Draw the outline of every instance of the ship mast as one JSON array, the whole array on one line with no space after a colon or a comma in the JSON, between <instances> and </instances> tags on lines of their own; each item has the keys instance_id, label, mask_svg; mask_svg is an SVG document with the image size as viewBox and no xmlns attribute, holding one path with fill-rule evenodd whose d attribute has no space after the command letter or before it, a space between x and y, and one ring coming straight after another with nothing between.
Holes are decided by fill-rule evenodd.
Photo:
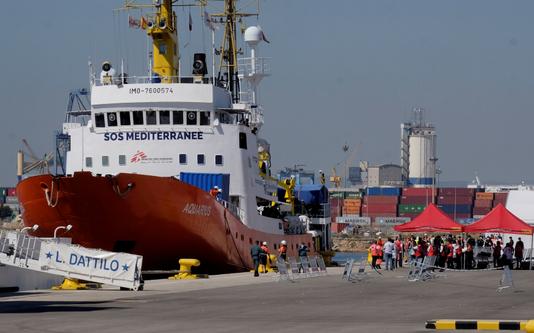
<instances>
[{"instance_id":1,"label":"ship mast","mask_svg":"<svg viewBox=\"0 0 534 333\"><path fill-rule=\"evenodd\" d=\"M258 13L241 13L236 10L236 0L224 0L224 13L212 14L211 16L220 18L220 23L225 23L225 28L221 46L216 52L220 56L218 78L219 82L225 82L228 90L231 92L233 102L236 103L240 101L239 93L240 89L238 76L237 57L242 51L238 48L236 40L237 28L237 23L240 23L243 17L254 16L258 16Z\"/></svg>"},{"instance_id":2,"label":"ship mast","mask_svg":"<svg viewBox=\"0 0 534 333\"><path fill-rule=\"evenodd\" d=\"M155 14L148 17L146 21L142 17L141 27L147 30L147 35L152 38L153 54L152 72L158 75L163 83L170 83L179 76L178 69L178 58L179 60L177 29L176 27L177 23L176 16L172 9L172 0L154 0L152 5L139 5L127 0L123 9L151 7L156 9Z\"/></svg>"}]
</instances>

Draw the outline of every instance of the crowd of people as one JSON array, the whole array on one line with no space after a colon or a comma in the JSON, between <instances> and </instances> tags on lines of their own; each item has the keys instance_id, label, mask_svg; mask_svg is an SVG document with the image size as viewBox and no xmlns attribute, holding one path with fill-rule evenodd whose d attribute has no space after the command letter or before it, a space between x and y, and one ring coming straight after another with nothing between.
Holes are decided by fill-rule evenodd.
<instances>
[{"instance_id":1,"label":"crowd of people","mask_svg":"<svg viewBox=\"0 0 534 333\"><path fill-rule=\"evenodd\" d=\"M511 269L520 269L524 258L524 245L520 237L515 244L511 236L505 244L501 236L493 235L485 237L481 236L477 239L470 236L437 235L432 236L426 235L417 237L413 235L404 239L400 236L389 238L384 242L380 237L371 243L368 251L371 258L371 266L376 269L381 269L384 261L386 270L392 270L414 260L421 260L428 256L436 256L436 266L453 269L465 269L488 268L491 261L493 267L501 267L506 265Z\"/></svg>"},{"instance_id":2,"label":"crowd of people","mask_svg":"<svg viewBox=\"0 0 534 333\"><path fill-rule=\"evenodd\" d=\"M272 264L270 256L270 251L268 247L268 243L265 241L261 242L257 241L256 244L252 245L250 252L253 261L254 271L254 276L257 277L259 276L259 271L267 274L267 263ZM298 254L300 261L301 265L302 265L303 260L307 259L309 249L305 243L301 243L298 248ZM287 242L283 239L278 247L278 257L287 262ZM303 268L300 266L299 270Z\"/></svg>"}]
</instances>

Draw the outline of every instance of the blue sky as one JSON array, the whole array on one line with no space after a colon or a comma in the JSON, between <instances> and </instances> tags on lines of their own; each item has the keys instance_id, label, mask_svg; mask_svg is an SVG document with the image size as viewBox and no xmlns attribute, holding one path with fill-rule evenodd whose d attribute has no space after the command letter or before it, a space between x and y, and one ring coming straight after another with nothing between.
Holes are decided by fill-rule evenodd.
<instances>
[{"instance_id":1,"label":"blue sky","mask_svg":"<svg viewBox=\"0 0 534 333\"><path fill-rule=\"evenodd\" d=\"M400 123L408 120L413 106L427 109L427 119L436 125L438 136L438 164L443 171L442 180L472 180L476 171L483 182L517 182L534 178L531 130L534 119L534 25L532 18L534 2L525 0L509 2L492 0L448 1L414 0L401 1L369 0L324 1L314 0L263 0L260 20L249 20L250 24L260 23L271 43L261 45L260 54L271 58L272 76L263 81L261 93L266 123L261 134L270 140L275 168L304 163L307 168L329 170L348 156L340 149L345 142L355 150L352 161L367 160L372 164L399 162ZM59 1L3 2L0 17L6 30L1 34L0 89L0 185L15 185L16 151L22 147L21 140L26 138L38 155L53 150L54 131L59 130L64 119L68 90L88 86L87 62L90 57L97 67L106 58L117 64L126 57L130 74L143 75L146 67L146 38L140 30L130 31L124 22L126 16L114 14L113 9L121 6L122 1ZM193 31L181 34L183 68L188 70L193 52L209 51L209 38L200 36L203 29L198 10L192 10ZM177 9L185 28L189 9Z\"/></svg>"}]
</instances>

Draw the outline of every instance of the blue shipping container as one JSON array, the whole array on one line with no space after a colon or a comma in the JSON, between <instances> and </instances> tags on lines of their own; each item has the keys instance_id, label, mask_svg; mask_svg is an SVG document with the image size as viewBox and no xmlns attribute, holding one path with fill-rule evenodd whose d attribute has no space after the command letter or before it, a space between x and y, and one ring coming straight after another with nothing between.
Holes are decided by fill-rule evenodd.
<instances>
[{"instance_id":1,"label":"blue shipping container","mask_svg":"<svg viewBox=\"0 0 534 333\"><path fill-rule=\"evenodd\" d=\"M200 173L196 173L180 172L180 180L186 183L197 187L207 192L215 186L218 186L222 191L222 199L228 202L229 196L230 174L218 174Z\"/></svg>"},{"instance_id":2,"label":"blue shipping container","mask_svg":"<svg viewBox=\"0 0 534 333\"><path fill-rule=\"evenodd\" d=\"M400 196L401 190L400 188L386 187L371 187L367 188L367 195L370 196Z\"/></svg>"},{"instance_id":3,"label":"blue shipping container","mask_svg":"<svg viewBox=\"0 0 534 333\"><path fill-rule=\"evenodd\" d=\"M455 205L451 204L453 205L438 205L437 207L441 209L444 213L451 214L455 213L462 214L469 214L473 211L471 205Z\"/></svg>"}]
</instances>

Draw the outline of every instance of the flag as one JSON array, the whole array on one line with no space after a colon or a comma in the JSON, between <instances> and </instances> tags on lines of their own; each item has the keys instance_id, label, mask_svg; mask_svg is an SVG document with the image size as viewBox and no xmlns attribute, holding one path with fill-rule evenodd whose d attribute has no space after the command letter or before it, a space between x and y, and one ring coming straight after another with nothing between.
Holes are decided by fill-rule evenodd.
<instances>
[{"instance_id":1,"label":"flag","mask_svg":"<svg viewBox=\"0 0 534 333\"><path fill-rule=\"evenodd\" d=\"M145 16L142 16L140 22L140 28L144 30L146 30L147 26L147 20L143 17Z\"/></svg>"},{"instance_id":2,"label":"flag","mask_svg":"<svg viewBox=\"0 0 534 333\"><path fill-rule=\"evenodd\" d=\"M191 13L189 13L189 20L188 25L189 31L192 31L193 23L191 15Z\"/></svg>"},{"instance_id":3,"label":"flag","mask_svg":"<svg viewBox=\"0 0 534 333\"><path fill-rule=\"evenodd\" d=\"M128 23L130 28L135 28L137 29L141 27L141 25L140 20L135 19L134 17L128 16Z\"/></svg>"},{"instance_id":4,"label":"flag","mask_svg":"<svg viewBox=\"0 0 534 333\"><path fill-rule=\"evenodd\" d=\"M270 43L269 39L268 41L263 31L262 29L261 32L261 39L267 43Z\"/></svg>"},{"instance_id":5,"label":"flag","mask_svg":"<svg viewBox=\"0 0 534 333\"><path fill-rule=\"evenodd\" d=\"M204 22L210 30L215 31L215 27L212 21L210 15L206 12L208 11L204 11Z\"/></svg>"}]
</instances>

